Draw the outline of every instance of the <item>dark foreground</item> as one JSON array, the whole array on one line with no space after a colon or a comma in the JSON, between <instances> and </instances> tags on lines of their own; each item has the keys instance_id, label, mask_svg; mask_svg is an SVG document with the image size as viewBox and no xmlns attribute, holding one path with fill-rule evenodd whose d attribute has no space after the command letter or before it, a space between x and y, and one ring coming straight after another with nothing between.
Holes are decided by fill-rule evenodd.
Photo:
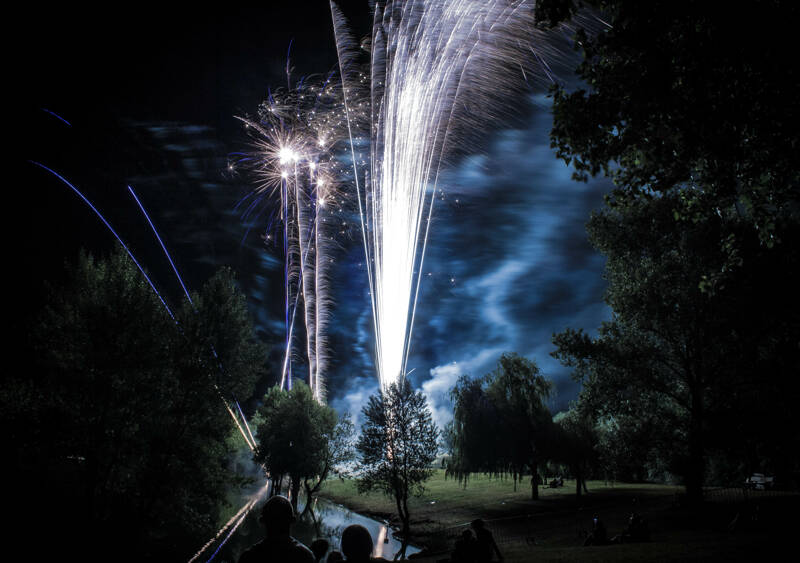
<instances>
[{"instance_id":1,"label":"dark foreground","mask_svg":"<svg viewBox=\"0 0 800 563\"><path fill-rule=\"evenodd\" d=\"M472 479L466 490L438 473L431 482L425 495L416 501L412 512L415 544L427 546L428 555L417 560L428 562L447 561L456 539L474 518L484 518L506 561L683 561L715 560L736 561L783 559L800 521L800 494L792 492L764 491L744 491L740 489L707 489L707 501L699 508L686 507L679 488L670 486L590 483L590 493L575 499L574 482L566 481L564 488L542 489L539 501L529 500L530 490L523 486L515 492L510 482L480 478ZM651 539L647 542L583 547L595 515L602 519L611 538L623 530L632 511L638 512L647 521ZM391 505L378 495L356 495L351 483L332 483L325 495L360 511L391 519Z\"/></svg>"}]
</instances>

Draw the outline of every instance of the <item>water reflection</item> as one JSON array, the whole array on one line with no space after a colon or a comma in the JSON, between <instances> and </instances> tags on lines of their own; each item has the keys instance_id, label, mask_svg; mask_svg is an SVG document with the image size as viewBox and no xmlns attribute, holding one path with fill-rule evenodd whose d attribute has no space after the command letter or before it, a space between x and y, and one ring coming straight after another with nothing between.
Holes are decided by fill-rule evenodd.
<instances>
[{"instance_id":1,"label":"water reflection","mask_svg":"<svg viewBox=\"0 0 800 563\"><path fill-rule=\"evenodd\" d=\"M391 560L402 549L402 543L394 538L386 522L381 522L352 511L347 508L324 499L315 499L313 509L297 520L292 529L292 536L308 546L316 539L326 539L330 545L330 550L340 550L340 541L342 533L346 527L352 524L360 524L370 532L375 546L373 555ZM250 510L228 542L220 550L214 560L229 563L235 563L243 551L263 538L264 532L258 518L264 498ZM418 552L419 548L409 545L406 549L406 556ZM302 503L299 507L299 512L304 511Z\"/></svg>"},{"instance_id":2,"label":"water reflection","mask_svg":"<svg viewBox=\"0 0 800 563\"><path fill-rule=\"evenodd\" d=\"M324 499L315 499L314 514L313 518L307 515L296 523L293 530L293 536L308 545L315 539L323 538L328 540L332 550L340 550L340 543L341 535L345 528L352 524L359 524L363 526L370 532L375 546L373 555L391 559L400 551L403 543L393 537L390 529L385 522L381 522L352 511L347 508ZM408 546L406 550L406 556L418 552L419 548Z\"/></svg>"}]
</instances>

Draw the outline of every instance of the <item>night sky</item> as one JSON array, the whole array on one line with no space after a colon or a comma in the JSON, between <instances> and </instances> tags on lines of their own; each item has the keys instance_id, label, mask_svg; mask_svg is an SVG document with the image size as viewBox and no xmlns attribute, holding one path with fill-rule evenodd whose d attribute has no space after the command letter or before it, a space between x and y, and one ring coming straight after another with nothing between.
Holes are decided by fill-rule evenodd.
<instances>
[{"instance_id":1,"label":"night sky","mask_svg":"<svg viewBox=\"0 0 800 563\"><path fill-rule=\"evenodd\" d=\"M20 298L13 304L27 320L40 308L47 280L58 284L65 260L74 260L80 247L102 254L113 248L113 238L84 203L56 178L27 161L37 161L59 172L81 189L104 213L171 301L180 298L180 289L126 186L131 184L149 211L190 288L198 288L217 266L228 265L236 270L262 338L279 346L283 330L283 259L279 249L265 246L262 237L270 210L267 205L245 222L236 203L253 188L248 177L228 170L229 154L247 149L248 138L235 116L252 115L270 87L285 85L286 56L291 42L293 76L331 71L336 61L327 0L313 0L248 11L230 5L210 11L165 12L162 8L137 5L128 12L22 9L17 19L26 39L12 61L19 102L12 105L13 121L21 121L19 170L12 176L22 181L11 187L14 218L24 225L11 245ZM557 386L551 408L562 409L578 392L567 371L550 357L552 334L570 326L594 331L611 313L603 301L603 258L588 245L584 226L591 210L600 207L609 182L576 183L549 147L550 107L544 91L533 89L519 99L520 116L513 128L487 131L482 151L456 160L438 184L445 196L436 202L408 367L415 384L427 392L440 423L448 420L447 392L460 374L481 375L492 369L503 351L516 352L535 359ZM344 236L340 243L334 282L335 305L330 334L333 371L329 375L329 401L338 409L357 413L377 385L372 358L372 330L362 246L357 236ZM367 1L347 3L344 10L358 36L368 32L369 10Z\"/></svg>"}]
</instances>

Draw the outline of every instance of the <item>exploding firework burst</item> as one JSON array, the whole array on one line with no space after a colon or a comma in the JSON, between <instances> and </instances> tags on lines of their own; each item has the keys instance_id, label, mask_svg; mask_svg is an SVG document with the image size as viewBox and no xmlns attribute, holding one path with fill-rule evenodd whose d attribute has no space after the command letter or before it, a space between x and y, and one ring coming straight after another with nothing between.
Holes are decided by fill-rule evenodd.
<instances>
[{"instance_id":1,"label":"exploding firework burst","mask_svg":"<svg viewBox=\"0 0 800 563\"><path fill-rule=\"evenodd\" d=\"M277 204L277 218L282 230L278 237L283 240L285 299L286 350L282 367L281 386L291 387L293 359L299 350L308 360L308 384L319 401L325 398L325 376L328 365L327 327L332 303L329 285L334 252L337 248L336 235L341 224L338 214L342 211L348 193L344 189L350 168L341 158L341 143L345 139L348 117L344 109L342 91L334 73L327 76L304 78L292 87L274 92L260 106L257 118L242 118L252 136L255 152L238 161L237 166L248 166L258 182L252 197L266 196ZM304 322L305 344L297 345L297 321Z\"/></svg>"}]
</instances>

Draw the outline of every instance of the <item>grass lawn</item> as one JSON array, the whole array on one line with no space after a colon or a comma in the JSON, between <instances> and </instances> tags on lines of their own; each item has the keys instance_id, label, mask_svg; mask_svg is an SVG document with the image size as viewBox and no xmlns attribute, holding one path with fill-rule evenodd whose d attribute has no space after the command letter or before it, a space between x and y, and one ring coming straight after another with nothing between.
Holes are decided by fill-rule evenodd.
<instances>
[{"instance_id":1,"label":"grass lawn","mask_svg":"<svg viewBox=\"0 0 800 563\"><path fill-rule=\"evenodd\" d=\"M796 513L799 497L795 495L759 498L752 495L745 504L739 499L710 502L700 513L676 506L676 493L682 492L682 488L668 485L607 483L592 480L588 484L589 494L576 498L574 481L565 481L565 487L556 489L540 488L540 499L532 502L529 482L518 483L516 492L512 481L476 475L464 486L451 479L445 479L443 471L437 471L427 485L423 496L409 501L414 536L412 542L429 548L431 556L420 561L439 561L447 558L456 536L475 518L483 518L493 533L507 561L630 561L737 560L762 559L792 535L781 529L787 522L786 516ZM325 484L321 495L359 512L397 523L393 501L378 493L359 495L352 481L331 480ZM621 532L633 508L645 517L651 530L652 541L647 543L589 547L582 546L586 534L591 528L592 517L596 514L605 522L610 537ZM732 534L727 527L739 511L739 530ZM759 514L760 521L753 520L753 514ZM757 503L760 513L752 509ZM787 520L795 524L798 518Z\"/></svg>"}]
</instances>

